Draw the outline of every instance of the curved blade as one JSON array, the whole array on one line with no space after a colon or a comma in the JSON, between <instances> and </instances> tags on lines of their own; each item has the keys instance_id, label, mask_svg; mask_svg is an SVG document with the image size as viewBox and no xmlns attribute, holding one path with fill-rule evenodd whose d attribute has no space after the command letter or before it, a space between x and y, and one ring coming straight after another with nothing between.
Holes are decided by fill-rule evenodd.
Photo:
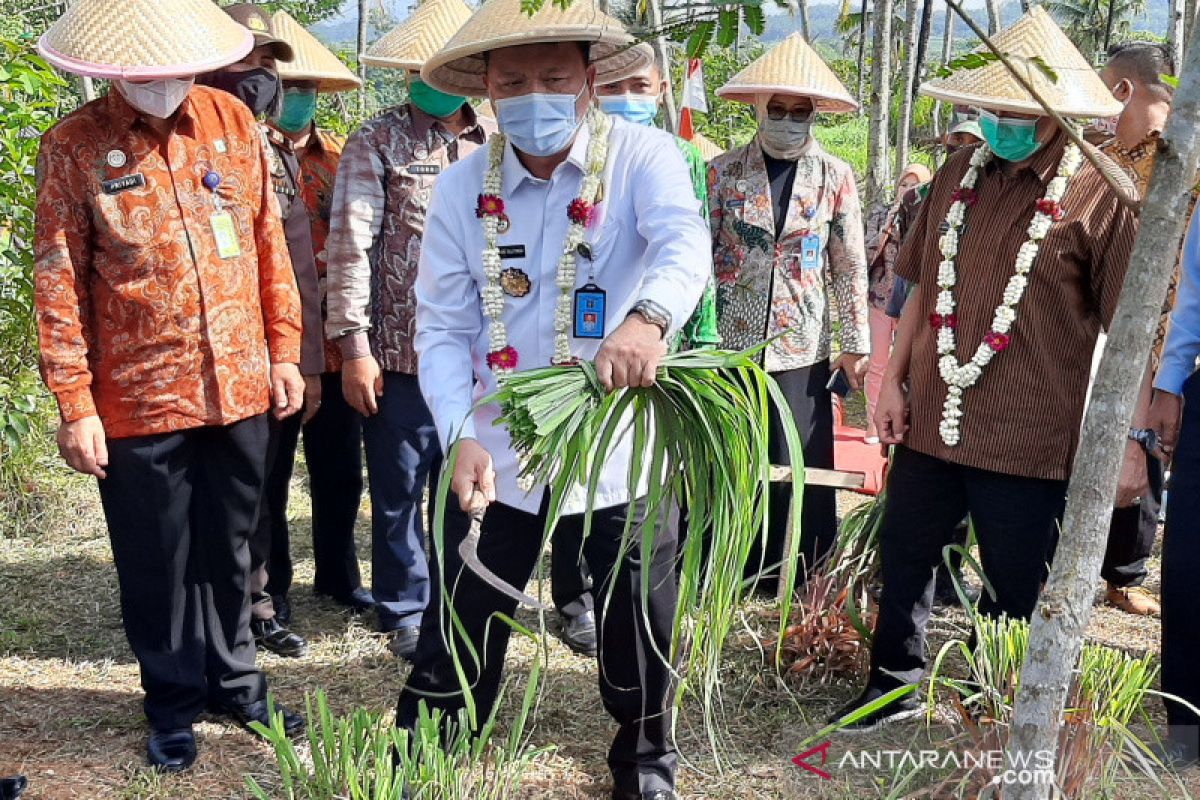
<instances>
[{"instance_id":1,"label":"curved blade","mask_svg":"<svg viewBox=\"0 0 1200 800\"><path fill-rule=\"evenodd\" d=\"M503 580L482 563L478 556L478 547L480 539L482 522L486 508L486 501L478 491L472 497L471 524L467 535L457 548L458 554L462 558L464 565L495 590L523 605L542 611L549 611L550 607Z\"/></svg>"}]
</instances>

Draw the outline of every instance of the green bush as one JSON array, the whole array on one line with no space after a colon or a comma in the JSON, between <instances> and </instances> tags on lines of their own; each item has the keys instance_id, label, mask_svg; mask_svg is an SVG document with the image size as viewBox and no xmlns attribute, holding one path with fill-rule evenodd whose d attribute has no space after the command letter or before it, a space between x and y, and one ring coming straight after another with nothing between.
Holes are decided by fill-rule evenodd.
<instances>
[{"instance_id":1,"label":"green bush","mask_svg":"<svg viewBox=\"0 0 1200 800\"><path fill-rule=\"evenodd\" d=\"M66 81L35 55L28 39L0 39L4 59L0 65L0 501L25 495L31 490L26 472L46 445L46 418L51 414L49 400L36 375L37 348L36 327L33 309L33 245L36 186L35 168L40 135L62 115L75 96Z\"/></svg>"}]
</instances>

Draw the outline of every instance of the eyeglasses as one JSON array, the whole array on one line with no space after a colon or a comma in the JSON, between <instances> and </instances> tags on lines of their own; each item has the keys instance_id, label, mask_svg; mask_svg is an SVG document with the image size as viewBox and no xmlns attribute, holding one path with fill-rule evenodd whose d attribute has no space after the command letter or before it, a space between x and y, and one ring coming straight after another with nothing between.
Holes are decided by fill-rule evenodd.
<instances>
[{"instance_id":1,"label":"eyeglasses","mask_svg":"<svg viewBox=\"0 0 1200 800\"><path fill-rule=\"evenodd\" d=\"M815 113L815 109L798 110L788 111L784 109L776 107L768 107L767 112L768 118L774 121L780 121L786 118L790 118L793 122L809 122Z\"/></svg>"}]
</instances>

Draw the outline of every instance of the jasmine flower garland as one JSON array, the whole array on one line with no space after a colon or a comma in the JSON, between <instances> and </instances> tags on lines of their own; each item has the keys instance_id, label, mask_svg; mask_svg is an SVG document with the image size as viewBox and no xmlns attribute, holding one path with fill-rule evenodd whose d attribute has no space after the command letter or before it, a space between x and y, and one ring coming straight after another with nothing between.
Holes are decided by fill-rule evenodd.
<instances>
[{"instance_id":1,"label":"jasmine flower garland","mask_svg":"<svg viewBox=\"0 0 1200 800\"><path fill-rule=\"evenodd\" d=\"M1028 284L1028 276L1035 262L1042 242L1054 223L1066 216L1060 203L1082 161L1082 154L1076 145L1068 144L1060 161L1055 178L1051 180L1027 230L1029 238L1019 249L1014 271L1003 293L1001 305L996 307L991 328L969 361L959 365L957 358L955 331L957 323L954 289L957 281L956 262L959 241L967 210L976 202L975 187L980 171L994 156L989 147L983 143L973 154L969 167L952 197L952 203L946 217L948 228L939 242L943 259L939 265L937 282L939 289L930 323L937 332L937 348L940 374L948 388L939 430L942 441L949 447L957 446L961 438L962 400L965 390L975 385L994 356L1008 347L1011 341L1010 331L1017 317L1017 308Z\"/></svg>"}]
</instances>

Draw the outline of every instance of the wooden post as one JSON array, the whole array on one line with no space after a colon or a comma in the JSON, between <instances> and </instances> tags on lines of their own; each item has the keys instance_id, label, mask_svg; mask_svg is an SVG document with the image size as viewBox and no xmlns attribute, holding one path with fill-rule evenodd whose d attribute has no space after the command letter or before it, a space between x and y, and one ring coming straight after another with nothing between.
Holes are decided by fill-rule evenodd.
<instances>
[{"instance_id":1,"label":"wooden post","mask_svg":"<svg viewBox=\"0 0 1200 800\"><path fill-rule=\"evenodd\" d=\"M1171 111L1162 139L1140 221L1139 230L1084 421L1080 447L1076 454L1059 544L1049 578L1031 623L1027 656L1022 669L1008 745L1007 763L1045 751L1056 755L1064 705L1093 607L1129 423L1176 258L1167 256L1178 252L1187 220L1178 210L1187 208L1200 156L1200 49L1194 28ZM1048 785L1007 785L1003 789L1004 800L1041 800L1051 795Z\"/></svg>"}]
</instances>

